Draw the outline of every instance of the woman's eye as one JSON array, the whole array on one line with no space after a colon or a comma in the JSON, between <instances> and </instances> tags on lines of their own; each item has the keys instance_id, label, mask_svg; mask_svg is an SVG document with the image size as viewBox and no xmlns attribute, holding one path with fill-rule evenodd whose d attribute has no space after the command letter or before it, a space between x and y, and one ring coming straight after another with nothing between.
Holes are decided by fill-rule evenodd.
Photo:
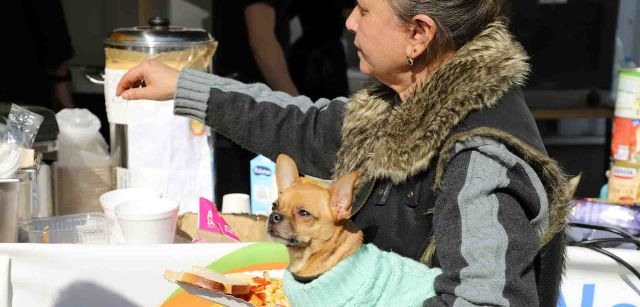
<instances>
[{"instance_id":1,"label":"woman's eye","mask_svg":"<svg viewBox=\"0 0 640 307\"><path fill-rule=\"evenodd\" d=\"M359 5L357 7L359 12L361 16L364 16L368 11L363 8Z\"/></svg>"},{"instance_id":2,"label":"woman's eye","mask_svg":"<svg viewBox=\"0 0 640 307\"><path fill-rule=\"evenodd\" d=\"M305 210L300 210L298 213L299 216L304 217L312 215L307 211Z\"/></svg>"}]
</instances>

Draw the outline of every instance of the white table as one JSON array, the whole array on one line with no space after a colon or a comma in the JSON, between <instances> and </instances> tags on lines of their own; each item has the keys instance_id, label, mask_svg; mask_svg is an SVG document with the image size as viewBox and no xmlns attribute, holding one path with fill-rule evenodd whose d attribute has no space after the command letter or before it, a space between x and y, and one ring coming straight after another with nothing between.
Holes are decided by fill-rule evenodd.
<instances>
[{"instance_id":1,"label":"white table","mask_svg":"<svg viewBox=\"0 0 640 307\"><path fill-rule=\"evenodd\" d=\"M161 276L166 268L176 271L190 271L192 265L205 266L231 252L250 245L246 243L231 244L183 244L140 246L110 246L35 244L0 244L0 307L47 306L106 306L160 306L178 287L164 280ZM640 306L640 282L624 268L605 256L583 248L569 247L567 270L562 289L564 306L599 307L625 306ZM632 265L640 269L640 252L631 250L609 249ZM13 305L8 301L12 297Z\"/></svg>"},{"instance_id":2,"label":"white table","mask_svg":"<svg viewBox=\"0 0 640 307\"><path fill-rule=\"evenodd\" d=\"M248 243L206 244L175 244L142 246L34 244L0 244L0 307L15 307L48 306L63 307L85 306L108 307L161 306L179 287L165 280L162 275L166 269L174 271L191 271L192 266L207 266L216 260L234 251L246 250L256 246ZM288 258L285 247L279 245L274 250L272 242L271 247L244 257L243 263L269 262L263 260ZM286 259L278 266L286 268ZM8 301L12 298L13 305Z\"/></svg>"}]
</instances>

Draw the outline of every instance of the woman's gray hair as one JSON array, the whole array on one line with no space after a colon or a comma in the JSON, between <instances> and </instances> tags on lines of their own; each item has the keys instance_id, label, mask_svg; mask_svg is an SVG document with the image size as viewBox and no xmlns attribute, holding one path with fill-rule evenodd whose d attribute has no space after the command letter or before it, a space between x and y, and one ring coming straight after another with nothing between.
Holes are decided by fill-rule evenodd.
<instances>
[{"instance_id":1,"label":"woman's gray hair","mask_svg":"<svg viewBox=\"0 0 640 307\"><path fill-rule=\"evenodd\" d=\"M437 28L435 39L435 43L429 49L429 53L436 52L443 49L450 49L457 50L471 40L483 30L488 24L494 21L501 20L506 22L507 18L504 12L504 0L388 0L397 18L404 22L410 22L414 16L421 14L429 16L435 21Z\"/></svg>"}]
</instances>

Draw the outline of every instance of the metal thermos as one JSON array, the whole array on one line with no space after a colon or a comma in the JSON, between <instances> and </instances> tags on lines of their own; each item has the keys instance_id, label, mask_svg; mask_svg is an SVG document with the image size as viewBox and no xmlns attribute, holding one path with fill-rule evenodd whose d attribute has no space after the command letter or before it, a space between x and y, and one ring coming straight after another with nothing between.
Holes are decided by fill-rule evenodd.
<instances>
[{"instance_id":1,"label":"metal thermos","mask_svg":"<svg viewBox=\"0 0 640 307\"><path fill-rule=\"evenodd\" d=\"M12 178L10 179L0 179L0 243L12 243L17 242L18 238L19 220L18 221L19 198L20 185L22 184L23 180L16 178Z\"/></svg>"},{"instance_id":2,"label":"metal thermos","mask_svg":"<svg viewBox=\"0 0 640 307\"><path fill-rule=\"evenodd\" d=\"M125 67L129 64L149 58L157 58L162 61L167 59L160 56L171 52L178 53L182 51L195 50L199 48L206 49L215 49L217 43L207 31L200 29L170 26L169 19L160 17L149 18L149 25L136 27L115 29L104 42L106 50L123 50L111 64L115 62ZM123 168L128 168L128 159L127 128L125 123L110 119L111 143L111 157L114 165ZM191 64L192 56L180 56L167 60L175 65ZM113 74L113 65L106 64L105 79L110 79L109 74ZM206 70L211 72L211 54L207 59ZM105 91L116 90L105 87ZM203 69L195 65L194 69Z\"/></svg>"}]
</instances>

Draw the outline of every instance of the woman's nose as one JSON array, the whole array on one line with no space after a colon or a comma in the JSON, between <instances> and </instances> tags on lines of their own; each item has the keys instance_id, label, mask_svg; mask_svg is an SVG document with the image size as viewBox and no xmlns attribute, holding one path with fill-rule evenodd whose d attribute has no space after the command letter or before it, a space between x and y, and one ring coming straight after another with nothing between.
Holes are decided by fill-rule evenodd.
<instances>
[{"instance_id":1,"label":"woman's nose","mask_svg":"<svg viewBox=\"0 0 640 307\"><path fill-rule=\"evenodd\" d=\"M357 19L356 21L357 16L356 12L356 8L354 8L351 12L345 23L345 25L348 31L355 34L357 30Z\"/></svg>"}]
</instances>

